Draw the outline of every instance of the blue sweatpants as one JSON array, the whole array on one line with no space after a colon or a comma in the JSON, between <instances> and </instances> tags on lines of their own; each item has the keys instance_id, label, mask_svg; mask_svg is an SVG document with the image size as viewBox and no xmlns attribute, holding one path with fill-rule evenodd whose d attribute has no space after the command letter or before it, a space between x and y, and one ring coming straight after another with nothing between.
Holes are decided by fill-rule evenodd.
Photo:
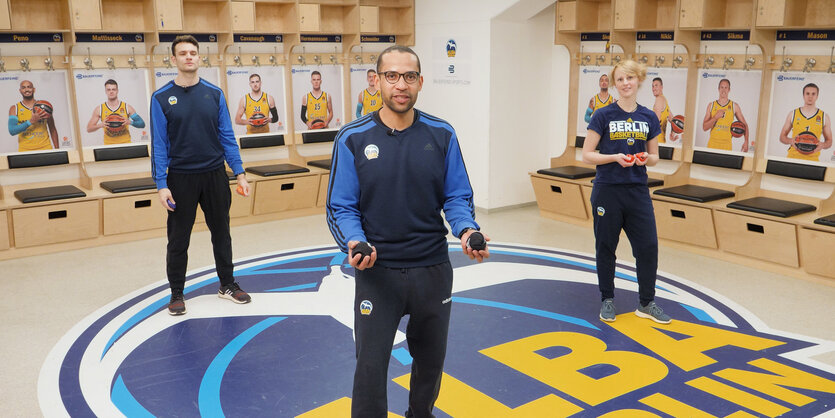
<instances>
[{"instance_id":1,"label":"blue sweatpants","mask_svg":"<svg viewBox=\"0 0 835 418\"><path fill-rule=\"evenodd\" d=\"M644 306L654 300L657 265L658 261L658 247L657 232L652 203L647 185L618 185L594 184L591 197L596 245L596 263L601 300L614 297L614 283L617 248L621 230L625 231L631 245L636 262L640 304Z\"/></svg>"}]
</instances>

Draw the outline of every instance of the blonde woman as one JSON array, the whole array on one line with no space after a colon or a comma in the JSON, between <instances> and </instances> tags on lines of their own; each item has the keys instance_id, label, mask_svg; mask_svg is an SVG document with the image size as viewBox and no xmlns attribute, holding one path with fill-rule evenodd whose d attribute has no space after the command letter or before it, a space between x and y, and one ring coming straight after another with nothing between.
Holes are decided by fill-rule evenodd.
<instances>
[{"instance_id":1,"label":"blonde woman","mask_svg":"<svg viewBox=\"0 0 835 418\"><path fill-rule=\"evenodd\" d=\"M628 60L613 66L611 78L620 98L615 104L596 110L590 121L583 149L583 161L598 166L591 197L596 245L596 263L602 303L599 318L610 323L616 319L614 303L614 282L616 259L615 254L621 230L625 231L631 244L636 261L640 303L635 312L639 317L651 319L658 323L666 324L672 321L654 301L658 251L657 235L652 202L648 191L646 165L656 165L658 158L658 142L662 135L658 118L652 110L640 105L636 101L637 91L646 77L646 67L632 60ZM594 152L599 143L599 152Z\"/></svg>"}]
</instances>

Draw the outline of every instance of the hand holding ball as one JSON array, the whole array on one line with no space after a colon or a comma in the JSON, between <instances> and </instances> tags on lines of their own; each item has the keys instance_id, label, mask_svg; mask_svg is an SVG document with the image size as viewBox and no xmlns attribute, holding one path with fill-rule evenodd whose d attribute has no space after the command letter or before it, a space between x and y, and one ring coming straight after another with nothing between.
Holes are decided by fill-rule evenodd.
<instances>
[{"instance_id":1,"label":"hand holding ball","mask_svg":"<svg viewBox=\"0 0 835 418\"><path fill-rule=\"evenodd\" d=\"M467 246L472 249L478 251L483 251L486 247L486 242L482 233L476 231L471 233L467 241Z\"/></svg>"},{"instance_id":2,"label":"hand holding ball","mask_svg":"<svg viewBox=\"0 0 835 418\"><path fill-rule=\"evenodd\" d=\"M643 152L636 154L633 156L642 162L646 162L648 158L648 153L646 152Z\"/></svg>"},{"instance_id":3,"label":"hand holding ball","mask_svg":"<svg viewBox=\"0 0 835 418\"><path fill-rule=\"evenodd\" d=\"M352 257L358 254L362 255L358 263L362 263L365 257L370 257L373 251L372 247L368 243L363 241L358 243L352 250Z\"/></svg>"}]
</instances>

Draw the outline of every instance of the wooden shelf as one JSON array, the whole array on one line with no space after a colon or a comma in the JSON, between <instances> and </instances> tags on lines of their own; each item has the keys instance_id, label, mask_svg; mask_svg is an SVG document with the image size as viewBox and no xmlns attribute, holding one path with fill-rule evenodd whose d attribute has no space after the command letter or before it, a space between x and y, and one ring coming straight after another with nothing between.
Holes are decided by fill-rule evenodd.
<instances>
[{"instance_id":1,"label":"wooden shelf","mask_svg":"<svg viewBox=\"0 0 835 418\"><path fill-rule=\"evenodd\" d=\"M756 27L761 28L796 29L831 28L835 25L835 7L831 0L759 0L756 12Z\"/></svg>"},{"instance_id":2,"label":"wooden shelf","mask_svg":"<svg viewBox=\"0 0 835 418\"><path fill-rule=\"evenodd\" d=\"M264 31L270 33L294 33L299 31L299 25L295 3L271 3L257 2L255 5L255 31Z\"/></svg>"},{"instance_id":3,"label":"wooden shelf","mask_svg":"<svg viewBox=\"0 0 835 418\"><path fill-rule=\"evenodd\" d=\"M640 31L674 30L675 26L676 6L676 0L614 0L613 7L613 30Z\"/></svg>"},{"instance_id":4,"label":"wooden shelf","mask_svg":"<svg viewBox=\"0 0 835 418\"><path fill-rule=\"evenodd\" d=\"M595 32L609 32L612 22L612 5L610 0L597 1L589 0L575 0L577 1L561 2L557 2L557 31L564 33Z\"/></svg>"},{"instance_id":5,"label":"wooden shelf","mask_svg":"<svg viewBox=\"0 0 835 418\"><path fill-rule=\"evenodd\" d=\"M67 0L9 0L11 28L12 31L39 32L60 32L69 31L71 27L68 4Z\"/></svg>"},{"instance_id":6,"label":"wooden shelf","mask_svg":"<svg viewBox=\"0 0 835 418\"><path fill-rule=\"evenodd\" d=\"M183 1L183 31L193 33L228 33L231 29L231 22L230 5L226 2L200 1Z\"/></svg>"},{"instance_id":7,"label":"wooden shelf","mask_svg":"<svg viewBox=\"0 0 835 418\"><path fill-rule=\"evenodd\" d=\"M747 30L751 28L753 20L753 0L687 0L682 3L678 18L679 28L685 30Z\"/></svg>"},{"instance_id":8,"label":"wooden shelf","mask_svg":"<svg viewBox=\"0 0 835 418\"><path fill-rule=\"evenodd\" d=\"M150 2L141 0L102 0L101 6L102 20L102 30L106 31L131 32L154 32L153 6Z\"/></svg>"},{"instance_id":9,"label":"wooden shelf","mask_svg":"<svg viewBox=\"0 0 835 418\"><path fill-rule=\"evenodd\" d=\"M414 8L404 8L380 7L379 12L379 33L383 34L406 35L413 35L415 31L414 12Z\"/></svg>"}]
</instances>

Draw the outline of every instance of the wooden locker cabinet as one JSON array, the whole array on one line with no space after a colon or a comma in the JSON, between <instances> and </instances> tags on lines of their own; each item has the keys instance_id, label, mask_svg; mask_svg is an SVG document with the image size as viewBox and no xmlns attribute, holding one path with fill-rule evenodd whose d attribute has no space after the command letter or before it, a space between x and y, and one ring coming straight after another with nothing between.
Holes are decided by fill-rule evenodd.
<instances>
[{"instance_id":1,"label":"wooden locker cabinet","mask_svg":"<svg viewBox=\"0 0 835 418\"><path fill-rule=\"evenodd\" d=\"M797 233L796 225L720 211L716 211L714 215L719 248L726 251L737 254L794 267L799 267Z\"/></svg>"},{"instance_id":2,"label":"wooden locker cabinet","mask_svg":"<svg viewBox=\"0 0 835 418\"><path fill-rule=\"evenodd\" d=\"M717 248L717 243L711 209L655 200L653 203L658 236L660 238L711 248Z\"/></svg>"},{"instance_id":3,"label":"wooden locker cabinet","mask_svg":"<svg viewBox=\"0 0 835 418\"><path fill-rule=\"evenodd\" d=\"M230 218L244 217L251 215L251 209L254 193L254 183L250 183L250 192L249 196L242 196L236 192L237 183L230 184L230 188L232 195L232 201L230 209Z\"/></svg>"},{"instance_id":4,"label":"wooden locker cabinet","mask_svg":"<svg viewBox=\"0 0 835 418\"><path fill-rule=\"evenodd\" d=\"M557 31L575 31L578 29L577 22L577 1L571 2L557 2Z\"/></svg>"},{"instance_id":5,"label":"wooden locker cabinet","mask_svg":"<svg viewBox=\"0 0 835 418\"><path fill-rule=\"evenodd\" d=\"M255 6L253 2L237 1L232 1L230 5L232 14L232 29L235 31L255 31Z\"/></svg>"},{"instance_id":6,"label":"wooden locker cabinet","mask_svg":"<svg viewBox=\"0 0 835 418\"><path fill-rule=\"evenodd\" d=\"M319 188L320 175L311 175L270 180L264 180L256 182L253 214L258 215L299 209L312 208L316 205Z\"/></svg>"},{"instance_id":7,"label":"wooden locker cabinet","mask_svg":"<svg viewBox=\"0 0 835 418\"><path fill-rule=\"evenodd\" d=\"M379 15L380 9L376 6L360 6L360 33L379 33Z\"/></svg>"},{"instance_id":8,"label":"wooden locker cabinet","mask_svg":"<svg viewBox=\"0 0 835 418\"><path fill-rule=\"evenodd\" d=\"M84 202L50 205L12 210L15 247L25 247L94 238L99 235L99 201L88 201Z\"/></svg>"},{"instance_id":9,"label":"wooden locker cabinet","mask_svg":"<svg viewBox=\"0 0 835 418\"><path fill-rule=\"evenodd\" d=\"M71 14L74 28L82 30L102 30L101 7L100 0L71 0Z\"/></svg>"},{"instance_id":10,"label":"wooden locker cabinet","mask_svg":"<svg viewBox=\"0 0 835 418\"><path fill-rule=\"evenodd\" d=\"M9 231L8 226L8 217L6 211L0 211L0 250L10 249Z\"/></svg>"},{"instance_id":11,"label":"wooden locker cabinet","mask_svg":"<svg viewBox=\"0 0 835 418\"><path fill-rule=\"evenodd\" d=\"M182 4L181 0L156 0L156 9L157 13L156 20L157 29L165 31L178 31L183 29L182 8Z\"/></svg>"},{"instance_id":12,"label":"wooden locker cabinet","mask_svg":"<svg viewBox=\"0 0 835 418\"><path fill-rule=\"evenodd\" d=\"M831 233L809 228L801 227L799 231L799 247L801 266L809 273L835 278L835 257L833 257L833 249L835 249L835 228L831 228Z\"/></svg>"},{"instance_id":13,"label":"wooden locker cabinet","mask_svg":"<svg viewBox=\"0 0 835 418\"><path fill-rule=\"evenodd\" d=\"M329 174L328 173L320 175L318 197L316 207L325 207L327 200L327 195L329 179Z\"/></svg>"},{"instance_id":14,"label":"wooden locker cabinet","mask_svg":"<svg viewBox=\"0 0 835 418\"><path fill-rule=\"evenodd\" d=\"M315 32L319 31L321 26L320 19L321 16L320 11L320 5L316 4L298 4L299 20L299 29L303 32Z\"/></svg>"},{"instance_id":15,"label":"wooden locker cabinet","mask_svg":"<svg viewBox=\"0 0 835 418\"><path fill-rule=\"evenodd\" d=\"M541 211L550 212L582 219L588 219L586 208L580 185L553 180L532 176L531 179L538 204Z\"/></svg>"},{"instance_id":16,"label":"wooden locker cabinet","mask_svg":"<svg viewBox=\"0 0 835 418\"><path fill-rule=\"evenodd\" d=\"M8 0L0 0L0 30L11 30L11 15Z\"/></svg>"},{"instance_id":17,"label":"wooden locker cabinet","mask_svg":"<svg viewBox=\"0 0 835 418\"><path fill-rule=\"evenodd\" d=\"M103 219L104 235L111 235L166 227L167 210L163 208L156 193L146 194L103 199Z\"/></svg>"}]
</instances>

